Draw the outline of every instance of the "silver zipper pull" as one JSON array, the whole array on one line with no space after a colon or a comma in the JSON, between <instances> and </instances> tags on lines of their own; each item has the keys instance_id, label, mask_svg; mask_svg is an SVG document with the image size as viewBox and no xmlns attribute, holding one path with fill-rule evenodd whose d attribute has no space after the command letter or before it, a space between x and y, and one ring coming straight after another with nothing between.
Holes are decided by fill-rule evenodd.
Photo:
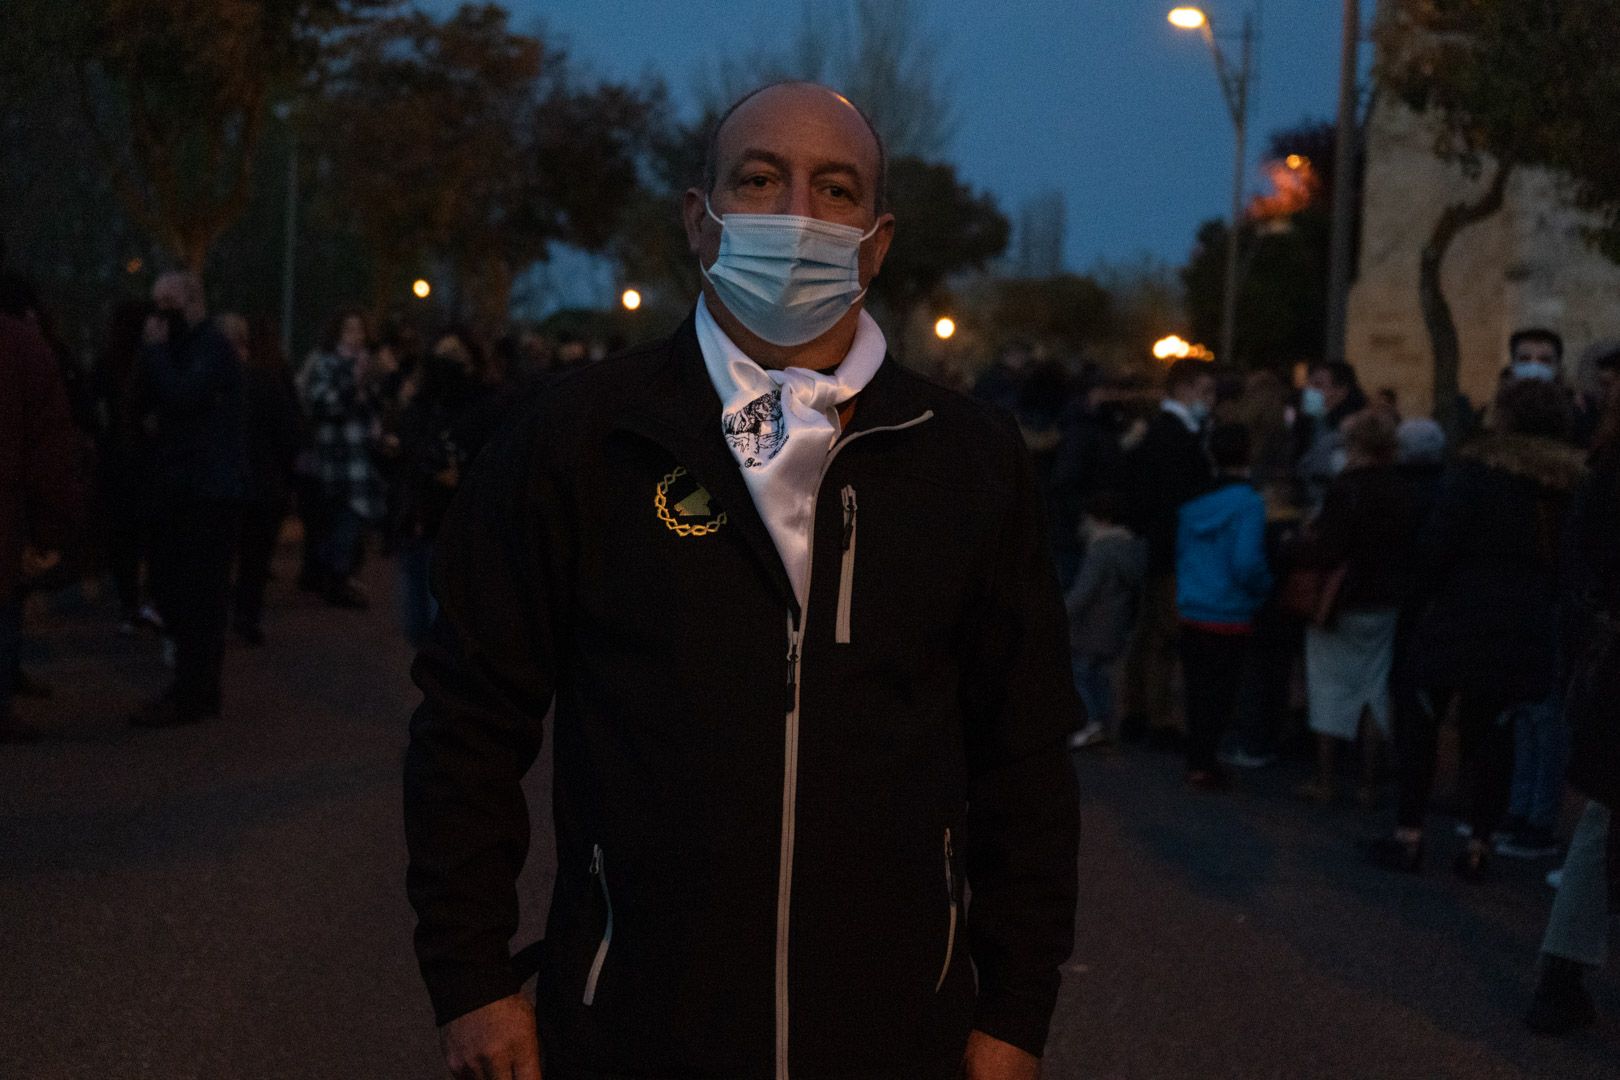
<instances>
[{"instance_id":1,"label":"silver zipper pull","mask_svg":"<svg viewBox=\"0 0 1620 1080\"><path fill-rule=\"evenodd\" d=\"M853 538L857 509L856 493L852 486L847 486L842 489L843 522L842 541L842 550L849 551Z\"/></svg>"},{"instance_id":2,"label":"silver zipper pull","mask_svg":"<svg viewBox=\"0 0 1620 1080\"><path fill-rule=\"evenodd\" d=\"M787 658L787 671L785 707L785 712L791 713L795 706L798 675L799 653L799 639L796 633L790 637Z\"/></svg>"},{"instance_id":3,"label":"silver zipper pull","mask_svg":"<svg viewBox=\"0 0 1620 1080\"><path fill-rule=\"evenodd\" d=\"M947 884L948 897L953 905L955 901L953 854L951 831L947 828L944 834L945 872Z\"/></svg>"},{"instance_id":4,"label":"silver zipper pull","mask_svg":"<svg viewBox=\"0 0 1620 1080\"><path fill-rule=\"evenodd\" d=\"M594 877L598 876L602 873L603 855L601 847L598 845L593 846L593 854L589 872Z\"/></svg>"}]
</instances>

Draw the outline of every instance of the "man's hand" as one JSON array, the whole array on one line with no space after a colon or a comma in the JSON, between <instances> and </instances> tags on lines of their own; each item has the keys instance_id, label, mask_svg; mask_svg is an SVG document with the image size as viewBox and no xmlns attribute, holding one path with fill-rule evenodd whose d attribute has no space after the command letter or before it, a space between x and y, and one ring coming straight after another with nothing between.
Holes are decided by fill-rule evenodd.
<instances>
[{"instance_id":1,"label":"man's hand","mask_svg":"<svg viewBox=\"0 0 1620 1080\"><path fill-rule=\"evenodd\" d=\"M971 1033L964 1057L964 1075L967 1080L1038 1080L1040 1059L1010 1044L976 1030Z\"/></svg>"},{"instance_id":2,"label":"man's hand","mask_svg":"<svg viewBox=\"0 0 1620 1080\"><path fill-rule=\"evenodd\" d=\"M541 1080L536 1020L532 1004L520 993L491 1003L454 1019L440 1029L441 1048L451 1075L458 1080Z\"/></svg>"}]
</instances>

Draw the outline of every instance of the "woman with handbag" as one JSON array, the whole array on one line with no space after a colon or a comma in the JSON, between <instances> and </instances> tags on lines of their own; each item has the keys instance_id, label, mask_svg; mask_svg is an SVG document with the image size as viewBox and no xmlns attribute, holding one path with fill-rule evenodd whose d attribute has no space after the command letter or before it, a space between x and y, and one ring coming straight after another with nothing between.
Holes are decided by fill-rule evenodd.
<instances>
[{"instance_id":1,"label":"woman with handbag","mask_svg":"<svg viewBox=\"0 0 1620 1080\"><path fill-rule=\"evenodd\" d=\"M1585 474L1585 456L1569 442L1571 415L1565 394L1553 384L1520 380L1503 385L1495 403L1493 431L1464 447L1443 477L1433 513L1421 532L1418 548L1425 608L1413 637L1410 659L1425 707L1399 730L1398 759L1399 805L1396 833L1366 845L1368 858L1386 868L1415 873L1422 865L1424 823L1437 765L1438 728L1452 706L1456 706L1461 748L1462 801L1471 839L1453 867L1460 877L1475 881L1487 879L1490 837L1507 809L1513 761L1511 709L1548 698L1556 683L1561 537L1569 499Z\"/></svg>"},{"instance_id":2,"label":"woman with handbag","mask_svg":"<svg viewBox=\"0 0 1620 1080\"><path fill-rule=\"evenodd\" d=\"M1606 964L1613 904L1620 896L1615 880L1620 877L1620 831L1612 826L1612 812L1620 802L1620 656L1620 484L1620 388L1612 388L1591 457L1592 470L1571 506L1566 578L1572 618L1570 641L1571 672L1565 706L1575 746L1569 780L1588 800L1571 841L1543 944L1540 978L1525 1021L1532 1030L1553 1036L1593 1024L1597 1014L1582 981L1585 971Z\"/></svg>"},{"instance_id":3,"label":"woman with handbag","mask_svg":"<svg viewBox=\"0 0 1620 1080\"><path fill-rule=\"evenodd\" d=\"M1395 467L1398 445L1395 422L1385 411L1366 410L1345 421L1340 433L1347 456L1346 468L1328 487L1320 514L1283 554L1297 573L1316 586L1306 636L1306 676L1309 724L1317 740L1318 775L1298 789L1300 795L1322 803L1334 799L1338 746L1355 741L1366 717L1362 802L1371 801L1379 748L1392 734L1390 681L1400 609L1411 590L1415 574L1414 540L1423 521L1411 488Z\"/></svg>"}]
</instances>

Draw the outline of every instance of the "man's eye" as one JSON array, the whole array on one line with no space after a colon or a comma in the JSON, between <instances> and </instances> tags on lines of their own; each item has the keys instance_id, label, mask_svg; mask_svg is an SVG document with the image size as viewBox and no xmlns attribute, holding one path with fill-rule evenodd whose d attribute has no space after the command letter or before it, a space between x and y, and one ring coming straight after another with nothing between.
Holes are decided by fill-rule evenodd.
<instances>
[{"instance_id":1,"label":"man's eye","mask_svg":"<svg viewBox=\"0 0 1620 1080\"><path fill-rule=\"evenodd\" d=\"M849 190L841 185L832 185L827 188L827 193L832 197L838 199L846 199L851 198Z\"/></svg>"},{"instance_id":2,"label":"man's eye","mask_svg":"<svg viewBox=\"0 0 1620 1080\"><path fill-rule=\"evenodd\" d=\"M755 175L748 178L744 181L745 185L757 188L762 188L768 185L770 181L769 177L762 175Z\"/></svg>"}]
</instances>

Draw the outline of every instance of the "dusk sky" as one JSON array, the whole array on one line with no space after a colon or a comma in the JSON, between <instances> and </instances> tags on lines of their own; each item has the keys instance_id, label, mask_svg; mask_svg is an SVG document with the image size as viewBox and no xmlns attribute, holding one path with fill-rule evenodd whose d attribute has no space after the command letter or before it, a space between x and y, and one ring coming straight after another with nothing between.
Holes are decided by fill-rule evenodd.
<instances>
[{"instance_id":1,"label":"dusk sky","mask_svg":"<svg viewBox=\"0 0 1620 1080\"><path fill-rule=\"evenodd\" d=\"M1025 197L1054 187L1064 193L1067 212L1066 264L1075 269L1149 255L1178 264L1186 258L1199 222L1228 212L1233 131L1206 47L1196 34L1177 31L1165 19L1171 0L922 0L928 31L938 37L958 122L949 155L967 181L994 193L1011 216ZM724 58L793 39L801 21L801 6L791 0L507 0L516 30L542 29L591 74L630 81L652 73L666 82L677 104L691 109L704 73ZM1336 109L1340 4L1327 0L1211 0L1205 4L1219 33L1236 32L1245 7L1262 7L1262 37L1250 144L1258 161L1268 134L1306 119L1329 119ZM450 11L451 0L424 0L429 10ZM812 0L835 15L842 0Z\"/></svg>"}]
</instances>

